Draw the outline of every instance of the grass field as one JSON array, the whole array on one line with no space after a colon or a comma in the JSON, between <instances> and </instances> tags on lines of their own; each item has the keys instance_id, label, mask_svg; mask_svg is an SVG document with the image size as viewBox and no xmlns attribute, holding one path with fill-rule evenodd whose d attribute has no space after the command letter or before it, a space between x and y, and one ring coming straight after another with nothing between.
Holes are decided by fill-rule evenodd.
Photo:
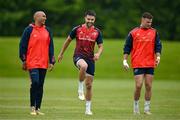
<instances>
[{"instance_id":1,"label":"grass field","mask_svg":"<svg viewBox=\"0 0 180 120\"><path fill-rule=\"evenodd\" d=\"M28 120L32 119L43 120L105 120L174 120L180 120L180 93L179 95L180 87L180 56L179 54L180 42L176 42L162 41L163 45L163 49L160 66L155 71L155 79L153 84L152 111L153 115L149 116L144 115L134 116L132 112L134 82L131 68L129 72L124 72L122 65L122 52L124 41L120 40L104 39L104 51L99 61L96 62L96 71L93 89L94 93L93 98L93 106L92 104L94 115L92 116L84 116L85 105L84 102L77 100L77 70L73 64L72 58L75 45L75 41L72 42L65 54L62 64L56 63L53 72L48 72L45 84L45 89L42 107L42 111L47 114L44 116L29 116L29 86L28 73L21 70L21 64L18 53L19 43L19 37L0 37L0 108L0 120ZM56 60L60 49L64 41L62 38L55 38L54 40ZM143 88L141 100L140 101L141 112L143 112L144 92Z\"/></svg>"},{"instance_id":2,"label":"grass field","mask_svg":"<svg viewBox=\"0 0 180 120\"><path fill-rule=\"evenodd\" d=\"M94 115L92 116L85 116L84 113L85 107L84 102L77 100L77 80L73 79L53 79L47 78L45 84L44 95L42 107L42 111L47 114L44 116L33 116L29 115L29 82L28 78L23 79L23 78L19 79L11 78L0 78L0 119L3 120L58 120L180 120L180 97L179 93L180 89L180 82L171 80L172 81L161 81L155 80L153 84L153 95L151 105L151 110L153 114L149 116L142 114L135 117L132 113L132 105L133 101L132 98L134 86L133 80L111 79L105 79L103 80L99 79L95 79L93 89L94 92L93 97L93 104L92 104ZM144 88L142 94L140 101L140 107L142 113L143 111L143 104Z\"/></svg>"},{"instance_id":3,"label":"grass field","mask_svg":"<svg viewBox=\"0 0 180 120\"><path fill-rule=\"evenodd\" d=\"M128 73L123 70L122 64L123 46L124 42L125 41L121 40L104 39L104 51L99 61L96 62L96 77L99 78L103 78L108 79L106 78L120 79L118 78L125 79L129 79L133 77L132 72L128 72ZM18 50L19 46L19 38L15 37L6 37L4 38L0 37L0 57L1 55L0 64L0 77L13 77L11 78L18 77L26 77L26 73L22 72L21 67L21 62L20 62ZM162 41L163 47L160 66L155 70L155 77L156 79L167 80L179 80L180 78L180 56L179 54L180 42L174 42ZM75 41L73 41L65 53L64 58L61 64L57 63L56 62L54 71L49 74L48 77L59 78L72 78L77 77L77 72L72 60L73 53L75 45ZM54 41L55 49L55 53L56 61L60 48L61 48L64 41L64 39L60 38L55 38Z\"/></svg>"}]
</instances>

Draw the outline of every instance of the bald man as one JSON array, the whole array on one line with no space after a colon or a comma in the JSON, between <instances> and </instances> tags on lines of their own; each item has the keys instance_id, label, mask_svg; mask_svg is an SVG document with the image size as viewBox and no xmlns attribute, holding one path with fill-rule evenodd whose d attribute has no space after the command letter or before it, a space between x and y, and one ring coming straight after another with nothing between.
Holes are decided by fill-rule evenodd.
<instances>
[{"instance_id":1,"label":"bald man","mask_svg":"<svg viewBox=\"0 0 180 120\"><path fill-rule=\"evenodd\" d=\"M54 52L53 37L51 32L49 28L45 26L46 16L46 14L42 11L38 11L34 13L34 23L31 24L27 27L25 29L21 38L19 46L19 55L22 62L22 69L29 72L31 82L30 91L30 104L31 110L30 114L33 115L45 115L40 110L43 94L43 89L44 81L47 69L49 68L50 72L52 70L55 62L54 56Z\"/></svg>"}]
</instances>

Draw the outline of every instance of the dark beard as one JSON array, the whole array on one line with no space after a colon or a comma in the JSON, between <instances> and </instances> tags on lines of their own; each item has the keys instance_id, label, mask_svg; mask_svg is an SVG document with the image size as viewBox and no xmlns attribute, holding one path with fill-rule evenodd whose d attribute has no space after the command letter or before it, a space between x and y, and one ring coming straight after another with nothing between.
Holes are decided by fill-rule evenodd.
<instances>
[{"instance_id":1,"label":"dark beard","mask_svg":"<svg viewBox=\"0 0 180 120\"><path fill-rule=\"evenodd\" d=\"M87 22L89 23L86 23L87 27L89 28L95 24L91 23Z\"/></svg>"}]
</instances>

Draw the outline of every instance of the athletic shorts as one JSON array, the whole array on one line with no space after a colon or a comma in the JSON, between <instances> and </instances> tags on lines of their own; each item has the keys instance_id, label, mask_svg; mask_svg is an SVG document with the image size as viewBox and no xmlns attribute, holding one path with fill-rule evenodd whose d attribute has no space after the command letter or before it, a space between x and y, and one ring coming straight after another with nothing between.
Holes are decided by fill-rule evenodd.
<instances>
[{"instance_id":1,"label":"athletic shorts","mask_svg":"<svg viewBox=\"0 0 180 120\"><path fill-rule=\"evenodd\" d=\"M149 74L154 75L154 68L135 68L133 69L134 75L146 74Z\"/></svg>"},{"instance_id":2,"label":"athletic shorts","mask_svg":"<svg viewBox=\"0 0 180 120\"><path fill-rule=\"evenodd\" d=\"M88 69L87 67L86 73L91 75L94 76L95 69L95 65L94 61L85 59L80 56L74 56L73 59L73 61L76 67L79 69L79 66L77 66L77 62L81 59L83 59L88 65Z\"/></svg>"}]
</instances>

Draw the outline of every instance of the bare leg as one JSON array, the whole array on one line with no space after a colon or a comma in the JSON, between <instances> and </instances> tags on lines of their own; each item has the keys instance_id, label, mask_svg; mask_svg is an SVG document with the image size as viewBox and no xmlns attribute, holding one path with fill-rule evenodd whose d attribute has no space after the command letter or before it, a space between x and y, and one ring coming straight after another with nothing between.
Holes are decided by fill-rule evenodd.
<instances>
[{"instance_id":1,"label":"bare leg","mask_svg":"<svg viewBox=\"0 0 180 120\"><path fill-rule=\"evenodd\" d=\"M153 75L147 74L145 76L145 101L144 108L144 112L148 114L152 114L150 112L150 103L152 92L152 87Z\"/></svg>"},{"instance_id":2,"label":"bare leg","mask_svg":"<svg viewBox=\"0 0 180 120\"><path fill-rule=\"evenodd\" d=\"M87 74L85 83L86 85L86 110L85 114L92 115L91 108L91 104L92 92L92 88L93 76L89 75L88 76Z\"/></svg>"},{"instance_id":3,"label":"bare leg","mask_svg":"<svg viewBox=\"0 0 180 120\"><path fill-rule=\"evenodd\" d=\"M143 85L143 81L144 75L143 74L141 75L135 75L134 80L135 78L135 86L134 99L135 101L139 100L140 95L142 86Z\"/></svg>"},{"instance_id":4,"label":"bare leg","mask_svg":"<svg viewBox=\"0 0 180 120\"><path fill-rule=\"evenodd\" d=\"M145 100L150 101L152 92L151 88L152 90L152 87L153 75L147 74L145 76L145 91L146 89L145 94Z\"/></svg>"},{"instance_id":5,"label":"bare leg","mask_svg":"<svg viewBox=\"0 0 180 120\"><path fill-rule=\"evenodd\" d=\"M77 66L79 66L79 79L80 81L84 81L84 80L86 76L86 71L88 66L86 62L82 59L81 59L77 62Z\"/></svg>"},{"instance_id":6,"label":"bare leg","mask_svg":"<svg viewBox=\"0 0 180 120\"><path fill-rule=\"evenodd\" d=\"M144 74L140 75L135 75L134 77L135 81L135 85L134 98L134 114L140 114L139 109L139 101L141 90L143 83Z\"/></svg>"},{"instance_id":7,"label":"bare leg","mask_svg":"<svg viewBox=\"0 0 180 120\"><path fill-rule=\"evenodd\" d=\"M78 96L80 100L85 100L83 88L84 83L83 85L83 82L84 80L86 75L86 71L88 66L86 62L82 59L80 59L77 63L78 68L79 66L79 79L78 92Z\"/></svg>"},{"instance_id":8,"label":"bare leg","mask_svg":"<svg viewBox=\"0 0 180 120\"><path fill-rule=\"evenodd\" d=\"M86 99L87 101L91 101L92 95L92 88L93 76L86 76L86 82L85 80L86 88Z\"/></svg>"}]
</instances>

